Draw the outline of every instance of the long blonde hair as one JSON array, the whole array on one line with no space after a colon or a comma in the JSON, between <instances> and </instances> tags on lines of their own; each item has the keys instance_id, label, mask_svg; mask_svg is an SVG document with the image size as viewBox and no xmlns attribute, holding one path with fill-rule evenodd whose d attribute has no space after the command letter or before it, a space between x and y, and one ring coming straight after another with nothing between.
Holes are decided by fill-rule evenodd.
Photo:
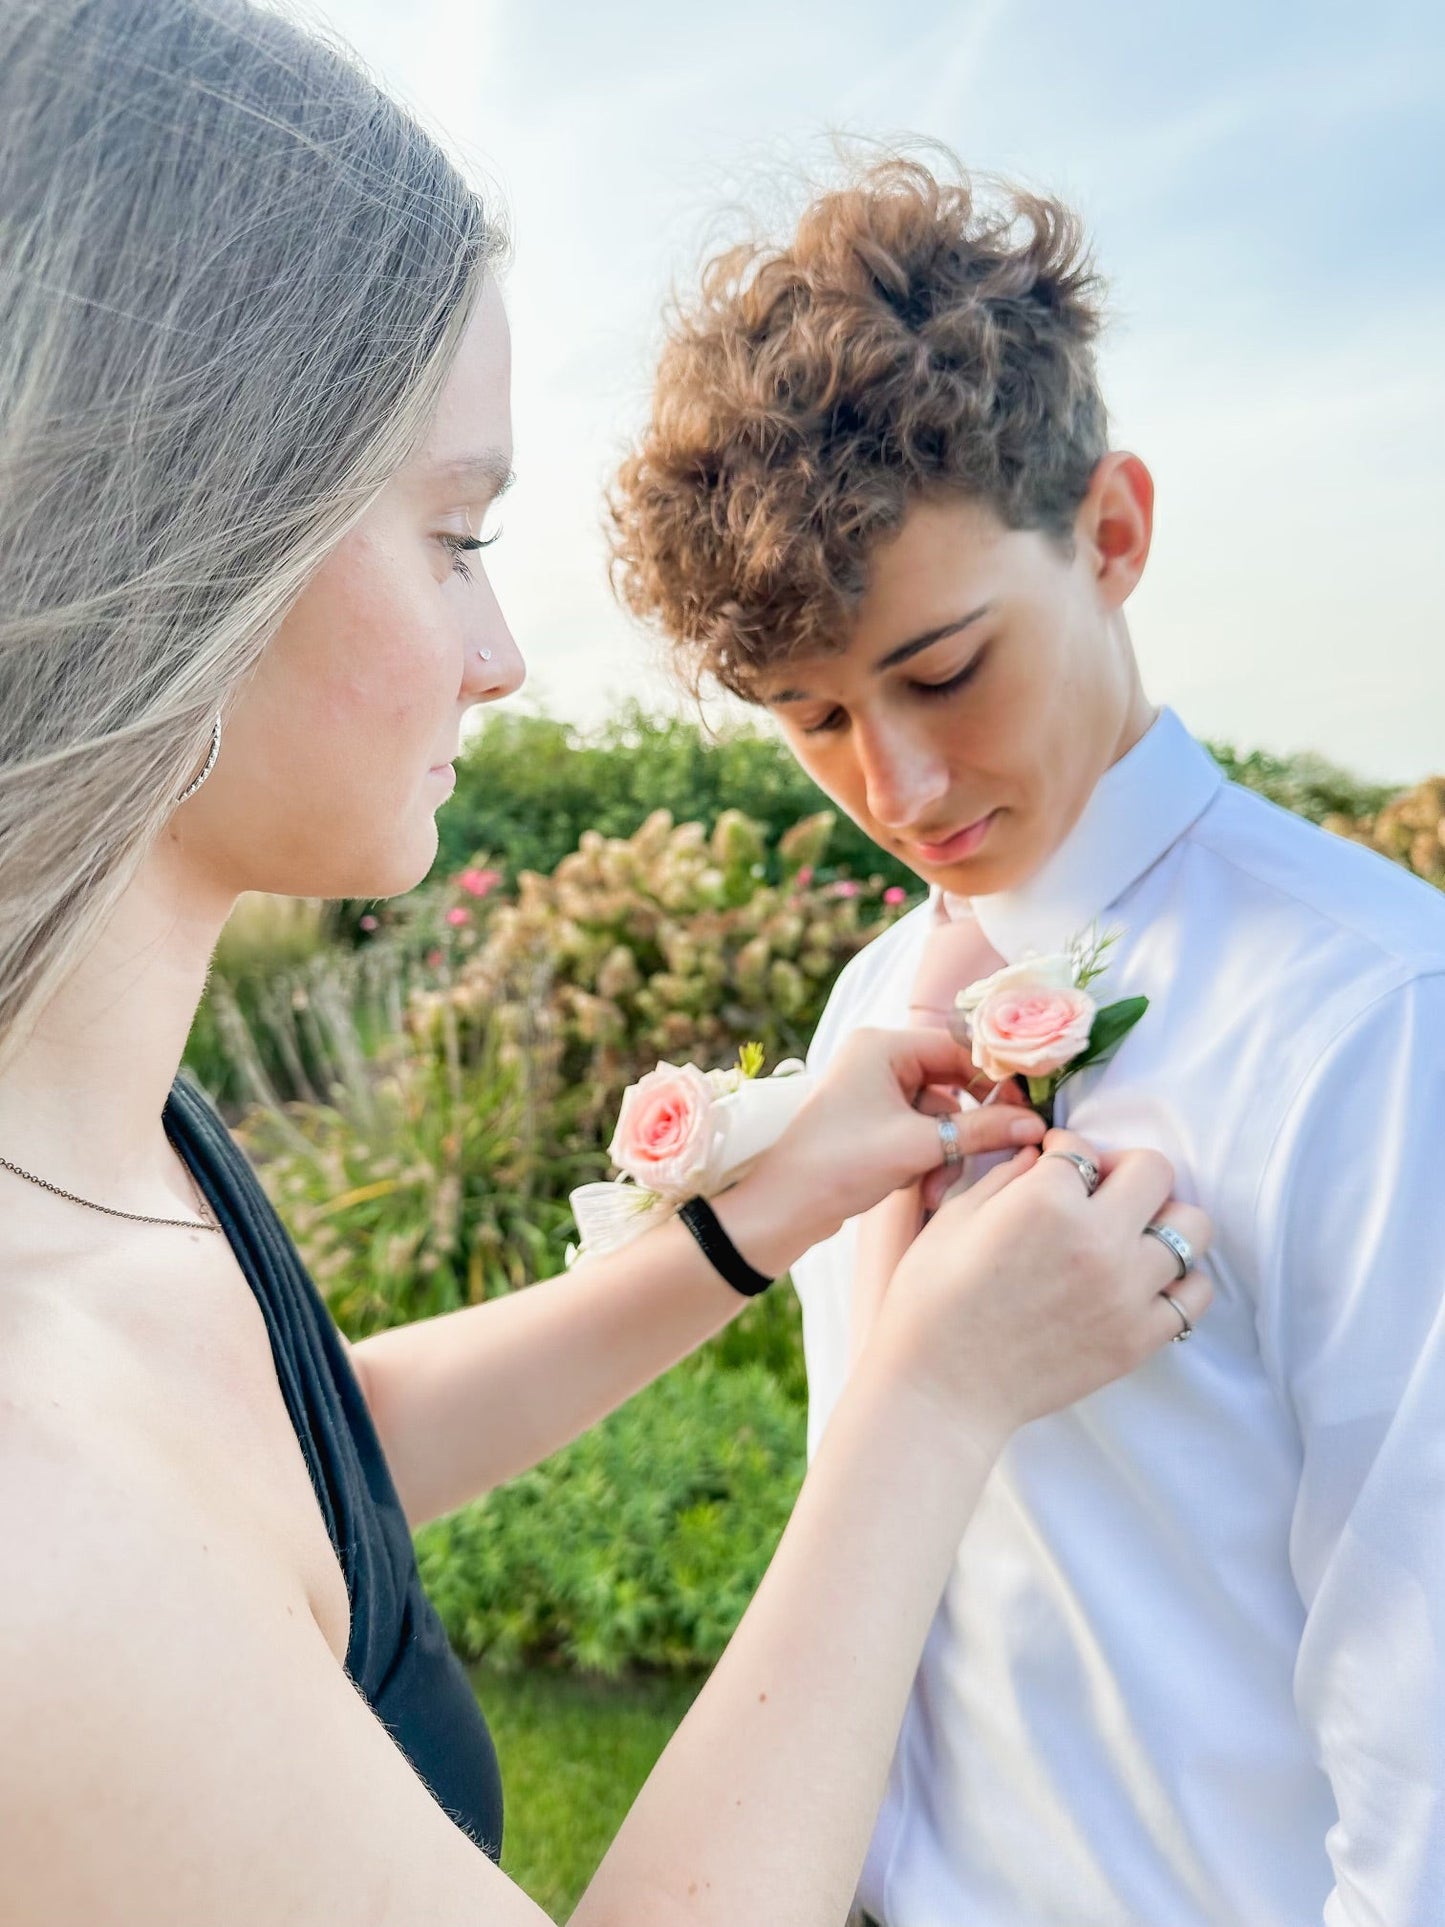
<instances>
[{"instance_id":1,"label":"long blonde hair","mask_svg":"<svg viewBox=\"0 0 1445 1927\"><path fill-rule=\"evenodd\" d=\"M0 1059L89 944L206 752L212 717L248 674L304 581L419 442L486 268L503 246L500 227L433 140L341 51L247 0L0 0Z\"/></svg>"}]
</instances>

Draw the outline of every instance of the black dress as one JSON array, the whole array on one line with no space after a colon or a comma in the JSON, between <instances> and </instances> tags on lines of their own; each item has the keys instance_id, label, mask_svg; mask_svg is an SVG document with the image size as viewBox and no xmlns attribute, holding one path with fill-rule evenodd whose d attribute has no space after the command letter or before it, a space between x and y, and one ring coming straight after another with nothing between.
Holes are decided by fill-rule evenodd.
<instances>
[{"instance_id":1,"label":"black dress","mask_svg":"<svg viewBox=\"0 0 1445 1927\"><path fill-rule=\"evenodd\" d=\"M282 1393L347 1583L352 1616L346 1670L446 1812L494 1859L500 1855L502 1799L496 1753L470 1684L422 1587L408 1527L365 1402L333 1321L252 1169L206 1100L178 1079L165 1111L166 1129L209 1201L263 1312Z\"/></svg>"}]
</instances>

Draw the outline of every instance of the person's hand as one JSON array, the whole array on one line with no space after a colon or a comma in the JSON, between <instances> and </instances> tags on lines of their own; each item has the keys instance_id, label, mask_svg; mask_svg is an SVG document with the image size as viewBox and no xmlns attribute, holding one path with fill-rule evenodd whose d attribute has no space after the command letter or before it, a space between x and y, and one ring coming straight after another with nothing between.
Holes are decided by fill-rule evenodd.
<instances>
[{"instance_id":1,"label":"person's hand","mask_svg":"<svg viewBox=\"0 0 1445 1927\"><path fill-rule=\"evenodd\" d=\"M908 1250L893 1276L869 1347L913 1389L948 1411L974 1446L992 1453L1020 1424L1074 1402L1136 1367L1177 1337L1183 1326L1166 1293L1193 1326L1207 1309L1213 1292L1206 1274L1194 1268L1180 1281L1173 1253L1144 1227L1164 1223L1185 1237L1197 1260L1211 1243L1211 1223L1199 1208L1172 1201L1173 1171L1168 1159L1149 1149L1102 1154L1074 1134L1054 1129L1039 1150L1030 1147L945 1203ZM1090 1157L1103 1175L1091 1198L1079 1169L1056 1151Z\"/></svg>"},{"instance_id":2,"label":"person's hand","mask_svg":"<svg viewBox=\"0 0 1445 1927\"><path fill-rule=\"evenodd\" d=\"M848 1038L789 1128L756 1167L755 1175L776 1187L792 1215L806 1210L810 1221L809 1243L832 1234L844 1221L867 1210L897 1188L925 1178L938 1192L957 1175L957 1166L947 1167L939 1115L951 1118L960 1157L1039 1143L1045 1128L1038 1115L978 1078L967 1047L939 1029L890 1030L860 1029ZM993 1096L989 1103L959 1113L950 1092L974 1087Z\"/></svg>"}]
</instances>

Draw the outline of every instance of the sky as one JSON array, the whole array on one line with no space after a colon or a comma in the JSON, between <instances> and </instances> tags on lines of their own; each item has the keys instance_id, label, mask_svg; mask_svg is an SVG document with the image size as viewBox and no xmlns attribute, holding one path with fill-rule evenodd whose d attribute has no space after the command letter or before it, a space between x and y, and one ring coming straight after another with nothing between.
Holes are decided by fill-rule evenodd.
<instances>
[{"instance_id":1,"label":"sky","mask_svg":"<svg viewBox=\"0 0 1445 1927\"><path fill-rule=\"evenodd\" d=\"M320 0L309 13L334 27L506 206L516 248L504 284L513 328L518 486L501 507L502 539L487 564L530 668L527 698L560 715L593 722L625 696L675 703L655 644L615 607L607 583L600 508L605 483L645 415L665 295L744 222L787 223L809 181L831 165L834 135L942 140L965 161L1063 194L1082 212L1111 291L1112 322L1100 356L1114 444L1142 454L1158 483L1155 549L1128 616L1150 696L1174 705L1197 732L1244 747L1320 751L1369 777L1406 783L1445 768L1445 365L1445 8L1423 4L1294 4L1292 0L1117 0L1103 9L1068 0L919 0L889 8L853 0L731 0L724 6L657 0Z\"/></svg>"}]
</instances>

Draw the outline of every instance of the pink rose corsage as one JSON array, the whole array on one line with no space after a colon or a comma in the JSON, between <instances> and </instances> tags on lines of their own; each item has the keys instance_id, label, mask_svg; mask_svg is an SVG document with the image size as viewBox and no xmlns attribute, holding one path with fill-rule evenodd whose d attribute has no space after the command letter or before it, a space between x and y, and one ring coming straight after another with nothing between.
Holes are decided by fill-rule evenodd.
<instances>
[{"instance_id":1,"label":"pink rose corsage","mask_svg":"<svg viewBox=\"0 0 1445 1927\"><path fill-rule=\"evenodd\" d=\"M1026 1086L1030 1105L1051 1125L1057 1091L1070 1076L1109 1057L1147 1010L1148 998L1139 995L1101 1007L1088 988L1107 971L1106 956L1122 932L1114 930L1101 937L1092 928L1064 953L1022 960L968 986L956 999L956 1008L977 1068L996 1083L1015 1076Z\"/></svg>"},{"instance_id":2,"label":"pink rose corsage","mask_svg":"<svg viewBox=\"0 0 1445 1927\"><path fill-rule=\"evenodd\" d=\"M705 1072L690 1064L675 1066L662 1063L625 1091L609 1155L619 1173L617 1180L581 1186L569 1195L581 1245L568 1249L568 1265L615 1250L672 1215L692 1196L712 1197L739 1180L784 1131L814 1087L801 1060L786 1060L768 1078L760 1075L763 1053L758 1045L746 1045L734 1069Z\"/></svg>"}]
</instances>

